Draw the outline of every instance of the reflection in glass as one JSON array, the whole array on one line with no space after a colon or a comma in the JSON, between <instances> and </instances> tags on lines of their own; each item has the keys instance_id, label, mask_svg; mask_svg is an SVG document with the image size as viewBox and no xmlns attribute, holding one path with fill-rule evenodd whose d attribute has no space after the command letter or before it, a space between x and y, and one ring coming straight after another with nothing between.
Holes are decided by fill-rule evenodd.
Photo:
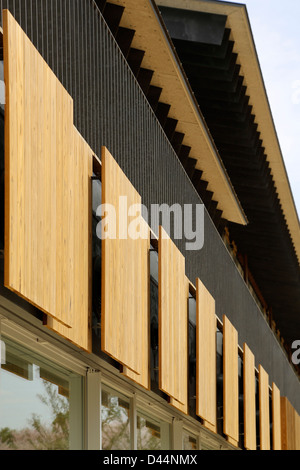
<instances>
[{"instance_id":1,"label":"reflection in glass","mask_svg":"<svg viewBox=\"0 0 300 470\"><path fill-rule=\"evenodd\" d=\"M161 432L159 424L154 424L152 420L146 418L138 414L137 419L137 450L157 450L161 449Z\"/></svg>"},{"instance_id":2,"label":"reflection in glass","mask_svg":"<svg viewBox=\"0 0 300 470\"><path fill-rule=\"evenodd\" d=\"M224 434L223 433L223 333L217 327L217 334L216 338L217 344L217 430L220 435Z\"/></svg>"},{"instance_id":3,"label":"reflection in glass","mask_svg":"<svg viewBox=\"0 0 300 470\"><path fill-rule=\"evenodd\" d=\"M1 355L0 384L0 450L69 450L69 397L70 393L69 380L71 374L51 364L37 355L3 337L2 340L2 351L5 344L5 354Z\"/></svg>"},{"instance_id":4,"label":"reflection in glass","mask_svg":"<svg viewBox=\"0 0 300 470\"><path fill-rule=\"evenodd\" d=\"M5 91L4 74L4 65L3 61L0 61L0 106L4 111L5 99Z\"/></svg>"},{"instance_id":5,"label":"reflection in glass","mask_svg":"<svg viewBox=\"0 0 300 470\"><path fill-rule=\"evenodd\" d=\"M150 359L151 381L151 389L156 392L160 391L159 390L159 376L158 372L159 354L159 346L158 323L158 253L151 244L150 253L150 338L151 348Z\"/></svg>"},{"instance_id":6,"label":"reflection in glass","mask_svg":"<svg viewBox=\"0 0 300 470\"><path fill-rule=\"evenodd\" d=\"M188 302L189 330L188 338L189 338L189 393L189 414L195 418L196 418L196 300L190 293Z\"/></svg>"},{"instance_id":7,"label":"reflection in glass","mask_svg":"<svg viewBox=\"0 0 300 470\"><path fill-rule=\"evenodd\" d=\"M238 366L239 388L239 447L243 449L244 449L244 399L243 372L243 361L240 355L238 358Z\"/></svg>"},{"instance_id":8,"label":"reflection in glass","mask_svg":"<svg viewBox=\"0 0 300 470\"><path fill-rule=\"evenodd\" d=\"M197 450L197 439L189 434L185 432L183 434L183 450Z\"/></svg>"},{"instance_id":9,"label":"reflection in glass","mask_svg":"<svg viewBox=\"0 0 300 470\"><path fill-rule=\"evenodd\" d=\"M130 450L130 416L129 418L130 407L129 400L125 397L123 397L112 391L103 390L101 396L101 419L102 441L102 450Z\"/></svg>"}]
</instances>

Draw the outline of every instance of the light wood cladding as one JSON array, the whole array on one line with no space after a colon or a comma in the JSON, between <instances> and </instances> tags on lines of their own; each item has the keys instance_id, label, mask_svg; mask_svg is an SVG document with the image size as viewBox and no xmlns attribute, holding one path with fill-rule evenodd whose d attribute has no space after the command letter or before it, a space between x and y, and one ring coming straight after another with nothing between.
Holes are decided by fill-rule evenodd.
<instances>
[{"instance_id":1,"label":"light wood cladding","mask_svg":"<svg viewBox=\"0 0 300 470\"><path fill-rule=\"evenodd\" d=\"M196 279L196 284L196 361L196 414L204 420L204 424L208 424L210 429L213 428L216 432L217 420L217 414L216 405L217 401L216 390L216 340L217 318L215 312L215 301L200 279Z\"/></svg>"},{"instance_id":2,"label":"light wood cladding","mask_svg":"<svg viewBox=\"0 0 300 470\"><path fill-rule=\"evenodd\" d=\"M299 416L297 412L293 406L290 402L286 397L281 397L281 426L282 450L300 450L300 431Z\"/></svg>"},{"instance_id":3,"label":"light wood cladding","mask_svg":"<svg viewBox=\"0 0 300 470\"><path fill-rule=\"evenodd\" d=\"M66 278L57 278L57 290L61 285L64 290L72 287L74 292L73 305L74 325L69 329L54 319L48 316L46 320L46 326L85 351L92 352L92 342L91 316L92 308L91 304L92 296L92 248L92 193L91 178L93 171L93 153L75 127L73 133L73 163L68 170L69 177L74 181L73 192L71 186L58 196L61 202L63 197L64 203L61 213L61 221L65 214L69 214L69 220L76 224L74 231L69 234L68 243L66 244L68 257L66 256L64 263L65 270L62 275ZM66 190L72 192L72 201L67 198ZM63 230L56 233L56 237L63 237ZM61 170L66 173L67 169Z\"/></svg>"},{"instance_id":4,"label":"light wood cladding","mask_svg":"<svg viewBox=\"0 0 300 470\"><path fill-rule=\"evenodd\" d=\"M104 214L102 230L102 325L101 330L102 350L137 375L147 374L145 360L148 356L149 339L146 324L149 320L149 247L150 231L141 215L141 198L131 183L107 149L102 147L102 204L114 209L116 216L115 234L111 231L105 231L105 227L109 229L105 221L109 214ZM135 240L130 233L130 225L134 220L138 221L143 235ZM130 217L122 205L125 201L128 209L134 205L138 210L133 219Z\"/></svg>"},{"instance_id":5,"label":"light wood cladding","mask_svg":"<svg viewBox=\"0 0 300 470\"><path fill-rule=\"evenodd\" d=\"M137 346L137 350L141 356L141 366L140 374L135 373L126 367L123 367L123 374L144 388L148 390L150 389L150 317L150 275L149 256L148 259L148 266L145 266L141 274L144 277L142 283L146 290L143 293L144 302L148 304L148 314L145 314L140 320L139 324L140 332L137 336L137 340L139 343ZM148 232L148 239L147 250L150 250L150 229ZM145 250L145 246L143 244L143 250Z\"/></svg>"},{"instance_id":6,"label":"light wood cladding","mask_svg":"<svg viewBox=\"0 0 300 470\"><path fill-rule=\"evenodd\" d=\"M73 125L73 100L8 10L3 10L4 67L6 90L5 121L5 286L38 308L47 315L46 325L66 337L78 341L81 348L90 350L88 326L90 313L89 272L91 263L89 257L91 244L89 218L90 207L89 180L91 174L92 152Z\"/></svg>"},{"instance_id":7,"label":"light wood cladding","mask_svg":"<svg viewBox=\"0 0 300 470\"><path fill-rule=\"evenodd\" d=\"M159 388L182 405L186 405L187 401L188 371L188 292L185 273L185 259L163 228L160 225L159 232L158 249L159 279Z\"/></svg>"},{"instance_id":8,"label":"light wood cladding","mask_svg":"<svg viewBox=\"0 0 300 470\"><path fill-rule=\"evenodd\" d=\"M295 450L299 451L300 449L300 416L295 410L296 424L296 431L295 446Z\"/></svg>"},{"instance_id":9,"label":"light wood cladding","mask_svg":"<svg viewBox=\"0 0 300 470\"><path fill-rule=\"evenodd\" d=\"M260 438L260 450L270 450L270 417L269 394L269 377L267 373L261 365L259 365L259 416Z\"/></svg>"},{"instance_id":10,"label":"light wood cladding","mask_svg":"<svg viewBox=\"0 0 300 470\"><path fill-rule=\"evenodd\" d=\"M182 390L185 397L182 403L171 397L170 398L170 405L185 414L188 415L188 380L184 380L182 386ZM189 282L188 278L185 278L185 292L184 297L185 295L188 303L189 291ZM184 357L186 359L186 363L187 377L188 375L188 361L189 357L187 353ZM187 325L187 333L188 331L188 323Z\"/></svg>"},{"instance_id":11,"label":"light wood cladding","mask_svg":"<svg viewBox=\"0 0 300 470\"><path fill-rule=\"evenodd\" d=\"M277 450L275 451L281 450L281 412L280 395L280 391L274 382L272 385L272 450Z\"/></svg>"},{"instance_id":12,"label":"light wood cladding","mask_svg":"<svg viewBox=\"0 0 300 470\"><path fill-rule=\"evenodd\" d=\"M224 415L223 420L224 428L223 430L225 435L229 438L230 442L237 446L239 439L239 395L238 372L238 333L227 317L224 314L223 319L223 405Z\"/></svg>"},{"instance_id":13,"label":"light wood cladding","mask_svg":"<svg viewBox=\"0 0 300 470\"><path fill-rule=\"evenodd\" d=\"M256 389L255 372L255 357L250 349L247 344L244 344L243 363L244 372L243 376L244 396L244 445L247 450L256 450L256 398L255 393Z\"/></svg>"}]
</instances>

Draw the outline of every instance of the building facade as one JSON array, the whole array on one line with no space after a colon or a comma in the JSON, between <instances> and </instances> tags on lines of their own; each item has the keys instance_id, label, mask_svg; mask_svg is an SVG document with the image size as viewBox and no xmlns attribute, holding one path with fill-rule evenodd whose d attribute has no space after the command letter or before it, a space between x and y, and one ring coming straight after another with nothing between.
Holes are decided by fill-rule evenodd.
<instances>
[{"instance_id":1,"label":"building facade","mask_svg":"<svg viewBox=\"0 0 300 470\"><path fill-rule=\"evenodd\" d=\"M5 92L1 109L1 241L0 330L1 340L0 401L0 449L173 450L275 450L300 448L299 319L300 298L299 281L299 222L264 87L245 5L205 0L96 0L1 0L2 27L1 87Z\"/></svg>"}]
</instances>

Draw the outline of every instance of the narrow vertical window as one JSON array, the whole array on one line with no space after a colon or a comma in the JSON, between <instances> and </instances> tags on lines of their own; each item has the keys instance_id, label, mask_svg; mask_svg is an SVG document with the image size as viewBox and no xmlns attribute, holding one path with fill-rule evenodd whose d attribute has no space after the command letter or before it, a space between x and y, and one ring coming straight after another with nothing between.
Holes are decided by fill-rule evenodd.
<instances>
[{"instance_id":1,"label":"narrow vertical window","mask_svg":"<svg viewBox=\"0 0 300 470\"><path fill-rule=\"evenodd\" d=\"M101 432L102 450L130 450L131 446L131 441L130 434L131 430L130 421L130 400L125 396L112 390L103 387L101 395Z\"/></svg>"}]
</instances>

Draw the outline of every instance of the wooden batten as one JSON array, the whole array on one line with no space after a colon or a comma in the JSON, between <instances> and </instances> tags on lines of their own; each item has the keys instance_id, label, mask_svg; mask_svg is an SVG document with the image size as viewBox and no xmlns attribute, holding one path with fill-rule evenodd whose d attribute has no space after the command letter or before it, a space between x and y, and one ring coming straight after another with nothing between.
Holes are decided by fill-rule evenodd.
<instances>
[{"instance_id":1,"label":"wooden batten","mask_svg":"<svg viewBox=\"0 0 300 470\"><path fill-rule=\"evenodd\" d=\"M6 91L5 122L5 270L4 285L46 314L45 325L87 351L91 350L90 332L91 298L89 285L91 281L91 242L90 217L91 209L90 178L92 174L92 151L75 128L73 122L73 100L8 10L3 10L4 38L4 67Z\"/></svg>"},{"instance_id":2,"label":"wooden batten","mask_svg":"<svg viewBox=\"0 0 300 470\"><path fill-rule=\"evenodd\" d=\"M269 397L269 377L268 375L261 365L259 365L259 415L260 437L260 450L270 450L270 430Z\"/></svg>"},{"instance_id":3,"label":"wooden batten","mask_svg":"<svg viewBox=\"0 0 300 470\"><path fill-rule=\"evenodd\" d=\"M272 388L272 444L272 449L277 451L282 449L281 441L281 410L280 395L280 391L273 381Z\"/></svg>"},{"instance_id":4,"label":"wooden batten","mask_svg":"<svg viewBox=\"0 0 300 470\"><path fill-rule=\"evenodd\" d=\"M159 388L172 398L172 405L177 405L177 401L185 410L188 402L188 302L189 285L185 275L185 259L174 243L165 231L160 225L159 232L158 248L159 268Z\"/></svg>"},{"instance_id":5,"label":"wooden batten","mask_svg":"<svg viewBox=\"0 0 300 470\"><path fill-rule=\"evenodd\" d=\"M112 210L111 214L115 214L116 227L109 226L105 220L108 214L103 214L102 225L102 320L101 335L103 351L124 366L123 373L147 388L149 387L149 263L150 231L141 215L141 197L121 169L107 149L102 147L102 204ZM130 225L135 218L141 234L135 240L130 232ZM123 210L122 203L126 203L126 209L135 206L136 210L134 218L129 215L129 211Z\"/></svg>"},{"instance_id":6,"label":"wooden batten","mask_svg":"<svg viewBox=\"0 0 300 470\"><path fill-rule=\"evenodd\" d=\"M238 402L239 398L238 369L238 333L231 323L225 315L223 317L223 405L224 413L223 430L229 442L237 447L239 439L239 406Z\"/></svg>"},{"instance_id":7,"label":"wooden batten","mask_svg":"<svg viewBox=\"0 0 300 470\"><path fill-rule=\"evenodd\" d=\"M256 397L255 393L256 389L255 370L255 358L252 352L246 344L244 344L243 364L244 372L243 376L244 384L244 445L247 450L256 450Z\"/></svg>"},{"instance_id":8,"label":"wooden batten","mask_svg":"<svg viewBox=\"0 0 300 470\"><path fill-rule=\"evenodd\" d=\"M216 369L216 340L217 318L215 312L215 301L200 279L196 280L196 307L197 311L196 330L197 339L196 354L196 409L197 415L203 419L207 428L216 432L217 422Z\"/></svg>"}]
</instances>

